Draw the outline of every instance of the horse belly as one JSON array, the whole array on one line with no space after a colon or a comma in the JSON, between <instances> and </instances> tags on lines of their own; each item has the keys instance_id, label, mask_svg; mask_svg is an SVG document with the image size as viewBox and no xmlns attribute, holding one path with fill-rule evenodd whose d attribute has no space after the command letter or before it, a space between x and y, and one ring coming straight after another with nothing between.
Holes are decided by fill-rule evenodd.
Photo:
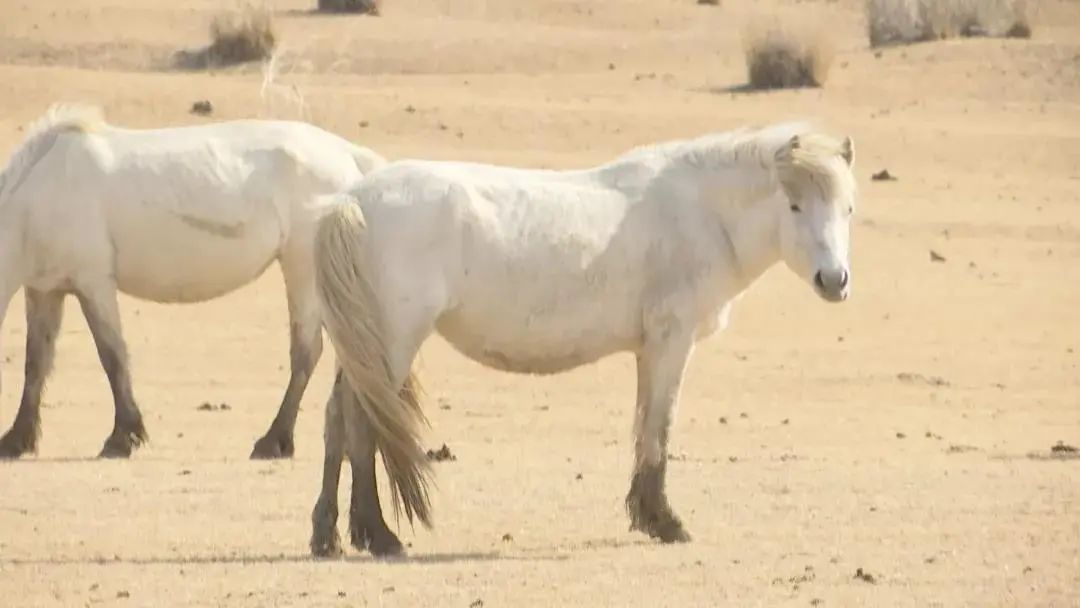
<instances>
[{"instance_id":1,"label":"horse belly","mask_svg":"<svg viewBox=\"0 0 1080 608\"><path fill-rule=\"evenodd\" d=\"M118 289L137 298L168 303L197 302L212 299L239 288L257 278L277 256L282 240L282 229L276 218L255 219L228 231L216 230L212 227L199 225L165 212L146 211L138 221L128 221L121 225L111 224Z\"/></svg>"},{"instance_id":2,"label":"horse belly","mask_svg":"<svg viewBox=\"0 0 1080 608\"><path fill-rule=\"evenodd\" d=\"M571 304L547 310L539 310L526 304L527 299L502 296L473 300L444 314L437 322L438 332L462 354L484 365L503 371L534 374L551 374L563 372L595 361L612 353L632 349L637 346L639 332L635 330L631 315L617 307Z\"/></svg>"}]
</instances>

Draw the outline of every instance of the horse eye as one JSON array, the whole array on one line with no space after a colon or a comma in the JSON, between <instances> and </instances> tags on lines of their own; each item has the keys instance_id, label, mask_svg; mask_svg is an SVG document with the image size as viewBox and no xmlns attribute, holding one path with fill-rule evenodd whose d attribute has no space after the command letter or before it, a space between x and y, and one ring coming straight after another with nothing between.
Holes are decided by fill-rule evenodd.
<instances>
[{"instance_id":1,"label":"horse eye","mask_svg":"<svg viewBox=\"0 0 1080 608\"><path fill-rule=\"evenodd\" d=\"M793 205L790 205L790 210L794 213L800 213L802 208L795 204L791 204Z\"/></svg>"}]
</instances>

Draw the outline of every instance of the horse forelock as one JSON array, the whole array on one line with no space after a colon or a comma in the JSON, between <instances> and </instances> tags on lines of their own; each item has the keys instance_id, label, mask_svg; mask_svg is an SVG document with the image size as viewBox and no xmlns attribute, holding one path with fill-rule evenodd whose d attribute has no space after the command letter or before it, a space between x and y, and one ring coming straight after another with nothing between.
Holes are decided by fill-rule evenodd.
<instances>
[{"instance_id":1,"label":"horse forelock","mask_svg":"<svg viewBox=\"0 0 1080 608\"><path fill-rule=\"evenodd\" d=\"M819 190L827 200L837 200L849 198L854 194L855 181L849 166L844 160L845 147L844 142L816 130L797 133L797 144L793 146L790 138L777 148L773 157L779 180L793 183L797 186L810 186Z\"/></svg>"}]
</instances>

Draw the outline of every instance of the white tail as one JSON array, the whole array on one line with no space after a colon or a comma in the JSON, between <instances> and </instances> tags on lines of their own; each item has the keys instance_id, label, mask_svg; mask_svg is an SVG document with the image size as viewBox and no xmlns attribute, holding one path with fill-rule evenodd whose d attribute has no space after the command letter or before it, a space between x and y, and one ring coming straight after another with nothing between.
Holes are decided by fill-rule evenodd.
<instances>
[{"instance_id":1,"label":"white tail","mask_svg":"<svg viewBox=\"0 0 1080 608\"><path fill-rule=\"evenodd\" d=\"M365 255L366 222L358 205L351 201L338 206L320 220L315 245L316 282L326 329L345 377L356 398L343 402L345 407L362 407L373 429L390 483L396 513L404 511L411 524L414 517L431 528L429 489L431 473L430 465L419 441L420 428L426 421L418 403L415 380L410 373L403 384L394 381L382 330L382 312L366 274Z\"/></svg>"},{"instance_id":2,"label":"white tail","mask_svg":"<svg viewBox=\"0 0 1080 608\"><path fill-rule=\"evenodd\" d=\"M92 106L56 104L50 107L45 114L31 125L23 142L15 152L4 170L0 175L0 206L10 199L31 170L48 152L60 134L71 131L88 132L98 129L105 124L100 109Z\"/></svg>"}]
</instances>

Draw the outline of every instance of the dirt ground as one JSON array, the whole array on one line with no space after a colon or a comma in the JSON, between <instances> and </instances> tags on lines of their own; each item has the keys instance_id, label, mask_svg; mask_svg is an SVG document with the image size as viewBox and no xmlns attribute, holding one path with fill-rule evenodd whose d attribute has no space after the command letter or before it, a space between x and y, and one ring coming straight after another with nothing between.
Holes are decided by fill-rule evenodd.
<instances>
[{"instance_id":1,"label":"dirt ground","mask_svg":"<svg viewBox=\"0 0 1080 608\"><path fill-rule=\"evenodd\" d=\"M0 0L0 148L5 158L21 138L20 128L57 100L100 103L113 123L147 127L251 116L302 117L393 157L453 158L549 167L582 167L602 162L636 145L786 118L811 117L856 139L861 198L854 233L854 297L843 305L827 305L784 268L772 270L736 308L730 331L701 345L691 366L673 438L669 496L695 538L689 545L660 546L630 531L622 506L631 467L633 361L621 355L552 379L515 376L482 369L433 338L422 351L432 448L446 443L458 459L437 464L436 529L400 530L411 546L408 560L382 564L352 550L342 561L314 561L308 556L309 516L321 478L321 427L332 357L325 355L302 406L293 461L251 462L246 456L277 408L288 366L285 304L278 270L226 298L202 305L164 306L124 298L122 304L136 387L153 442L126 462L93 459L112 424L112 401L84 322L71 301L44 413L39 455L0 464L0 604L7 606L808 606L1080 606L1080 460L1048 458L1055 442L1080 443L1080 2L1044 0L1031 40L968 40L869 50L859 1L727 0L717 8L687 0L385 0L382 18L314 16L307 0L274 1L282 50L273 84L263 88L260 67L188 73L170 67L172 52L205 44L207 23L228 4L210 0ZM745 77L739 32L753 11L770 11L822 26L836 53L825 89L753 94L739 92ZM9 427L18 403L25 331L19 297L2 327L1 429ZM214 103L212 119L188 113L201 98ZM871 173L887 168L898 181L872 182ZM228 403L228 410L200 411L203 402Z\"/></svg>"}]
</instances>

